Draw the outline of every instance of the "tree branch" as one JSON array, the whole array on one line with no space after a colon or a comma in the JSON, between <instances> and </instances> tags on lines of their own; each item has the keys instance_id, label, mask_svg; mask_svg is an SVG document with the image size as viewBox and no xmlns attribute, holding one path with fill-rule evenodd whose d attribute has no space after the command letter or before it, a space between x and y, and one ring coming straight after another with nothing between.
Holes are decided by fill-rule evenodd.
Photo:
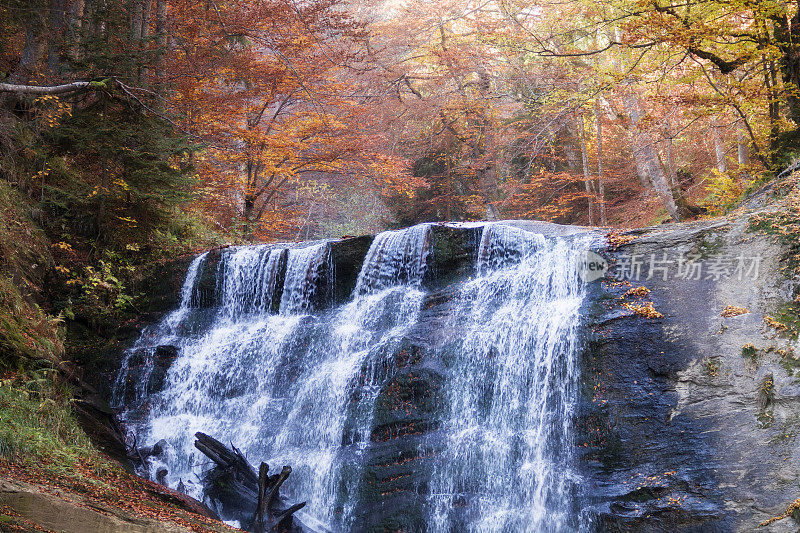
<instances>
[{"instance_id":1,"label":"tree branch","mask_svg":"<svg viewBox=\"0 0 800 533\"><path fill-rule=\"evenodd\" d=\"M75 81L71 83L53 86L43 86L21 85L5 83L0 83L0 92L6 92L19 94L36 95L51 95L75 92L88 89L98 85L99 89L102 82Z\"/></svg>"}]
</instances>

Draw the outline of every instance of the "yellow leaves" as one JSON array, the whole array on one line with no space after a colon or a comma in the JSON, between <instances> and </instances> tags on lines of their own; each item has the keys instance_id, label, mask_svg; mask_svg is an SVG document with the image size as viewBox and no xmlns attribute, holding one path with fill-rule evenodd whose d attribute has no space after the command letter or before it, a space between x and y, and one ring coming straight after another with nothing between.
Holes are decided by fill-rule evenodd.
<instances>
[{"instance_id":1,"label":"yellow leaves","mask_svg":"<svg viewBox=\"0 0 800 533\"><path fill-rule=\"evenodd\" d=\"M46 95L34 99L34 108L38 111L37 118L42 126L46 128L53 128L59 125L64 116L71 116L71 107L68 103L62 102L56 95Z\"/></svg>"},{"instance_id":2,"label":"yellow leaves","mask_svg":"<svg viewBox=\"0 0 800 533\"><path fill-rule=\"evenodd\" d=\"M742 307L727 305L722 312L720 316L727 318L738 316L749 313L749 309Z\"/></svg>"},{"instance_id":3,"label":"yellow leaves","mask_svg":"<svg viewBox=\"0 0 800 533\"><path fill-rule=\"evenodd\" d=\"M628 297L643 298L650 294L650 290L644 286L640 286L638 287L632 288L625 292L623 297Z\"/></svg>"},{"instance_id":4,"label":"yellow leaves","mask_svg":"<svg viewBox=\"0 0 800 533\"><path fill-rule=\"evenodd\" d=\"M129 227L133 228L137 227L138 223L136 219L129 217L117 216L116 218L120 221L126 223Z\"/></svg>"},{"instance_id":5,"label":"yellow leaves","mask_svg":"<svg viewBox=\"0 0 800 533\"><path fill-rule=\"evenodd\" d=\"M72 247L69 243L65 242L57 242L52 244L52 247L61 251L69 253L74 253L74 251Z\"/></svg>"},{"instance_id":6,"label":"yellow leaves","mask_svg":"<svg viewBox=\"0 0 800 533\"><path fill-rule=\"evenodd\" d=\"M663 315L654 308L653 302L649 302L636 303L624 302L622 306L640 316L651 319L663 318Z\"/></svg>"},{"instance_id":7,"label":"yellow leaves","mask_svg":"<svg viewBox=\"0 0 800 533\"><path fill-rule=\"evenodd\" d=\"M708 198L704 202L705 206L717 212L723 211L739 199L745 190L748 184L742 179L735 179L726 173L721 173L717 168L712 168L709 173L706 179L706 188L709 194Z\"/></svg>"},{"instance_id":8,"label":"yellow leaves","mask_svg":"<svg viewBox=\"0 0 800 533\"><path fill-rule=\"evenodd\" d=\"M769 315L765 315L763 320L766 325L775 329L783 332L788 331L788 326L783 323L778 321Z\"/></svg>"}]
</instances>

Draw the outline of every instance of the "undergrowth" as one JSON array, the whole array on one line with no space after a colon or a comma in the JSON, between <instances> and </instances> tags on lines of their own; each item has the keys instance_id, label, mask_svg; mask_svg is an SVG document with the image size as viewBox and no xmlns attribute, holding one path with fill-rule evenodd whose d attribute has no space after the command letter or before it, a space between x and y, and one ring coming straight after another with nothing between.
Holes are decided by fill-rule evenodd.
<instances>
[{"instance_id":1,"label":"undergrowth","mask_svg":"<svg viewBox=\"0 0 800 533\"><path fill-rule=\"evenodd\" d=\"M24 466L34 466L43 477L55 477L82 482L88 481L77 465L89 463L97 465L96 469L100 474L106 461L100 460L97 452L73 417L70 406L70 391L65 387L59 386L55 369L43 369L22 374L10 375L0 381L0 458Z\"/></svg>"}]
</instances>

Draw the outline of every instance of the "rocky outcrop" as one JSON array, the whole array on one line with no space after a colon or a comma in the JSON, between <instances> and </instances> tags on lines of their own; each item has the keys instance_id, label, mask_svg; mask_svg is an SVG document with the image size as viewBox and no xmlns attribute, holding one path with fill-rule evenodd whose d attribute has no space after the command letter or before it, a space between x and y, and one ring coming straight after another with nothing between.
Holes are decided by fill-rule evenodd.
<instances>
[{"instance_id":1,"label":"rocky outcrop","mask_svg":"<svg viewBox=\"0 0 800 533\"><path fill-rule=\"evenodd\" d=\"M121 508L93 500L85 496L56 489L14 480L0 479L0 509L14 509L10 515L0 514L0 528L4 531L57 531L65 533L181 533L193 531L220 532L233 530L220 523L214 524L208 521L199 523L193 515L185 513L181 515L183 526L173 522L136 516ZM171 498L181 498L181 494L172 494Z\"/></svg>"},{"instance_id":2,"label":"rocky outcrop","mask_svg":"<svg viewBox=\"0 0 800 533\"><path fill-rule=\"evenodd\" d=\"M581 358L581 399L574 445L582 476L577 492L576 512L588 517L596 531L750 531L760 523L783 512L789 503L800 497L800 451L796 440L800 430L800 389L795 374L800 367L793 340L780 322L799 315L790 304L796 293L797 281L782 274L782 248L769 236L751 231L746 218L646 228L614 237L604 253L614 266L606 277L592 283L583 311L585 336ZM467 225L435 225L432 229L433 248L423 285L428 291L419 320L392 355L376 403L368 444L361 460L361 477L352 496L353 531L419 531L424 529L430 476L441 448L436 436L445 403L443 393L451 347L460 333L450 311L459 281L474 275L480 228ZM330 243L332 270L329 306L348 300L372 238L362 237ZM201 305L213 305L220 252L210 253L199 282ZM520 221L511 224L550 235L568 236L583 229ZM762 529L766 531L797 531L798 524L788 517ZM750 270L758 257L758 273Z\"/></svg>"},{"instance_id":3,"label":"rocky outcrop","mask_svg":"<svg viewBox=\"0 0 800 533\"><path fill-rule=\"evenodd\" d=\"M800 453L796 440L800 422L800 389L794 375L799 363L792 338L767 323L793 300L798 283L782 273L782 249L767 235L751 232L746 218L660 227L627 233L621 240L634 239L609 252L614 275L594 285L586 316L588 337L583 365L583 399L579 443L585 470L585 504L595 513L597 530L610 531L751 531L766 519L779 514L800 495ZM798 524L787 518L768 527L766 531L797 531ZM642 260L638 279L631 279L631 258ZM758 260L759 272L747 271Z\"/></svg>"}]
</instances>

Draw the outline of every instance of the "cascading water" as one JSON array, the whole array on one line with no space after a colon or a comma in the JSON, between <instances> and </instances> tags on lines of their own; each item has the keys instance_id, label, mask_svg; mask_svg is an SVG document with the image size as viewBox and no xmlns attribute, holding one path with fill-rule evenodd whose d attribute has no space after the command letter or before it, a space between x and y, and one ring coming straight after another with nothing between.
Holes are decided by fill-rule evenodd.
<instances>
[{"instance_id":1,"label":"cascading water","mask_svg":"<svg viewBox=\"0 0 800 533\"><path fill-rule=\"evenodd\" d=\"M149 475L153 478L160 467L168 468L167 484L176 488L180 482L188 493L202 499L202 488L196 475L202 470L197 452L193 448L193 434L198 431L231 438L248 457L294 468L290 482L285 485L287 497L309 501L301 516L308 524L346 527L350 506L342 493L358 481L357 472L347 479L347 454L355 460L369 438L370 410L386 365L381 363L414 321L424 294L418 290L428 246L418 227L395 233L391 245L376 237L369 254L375 262L366 261L357 285L370 288L345 305L317 316L305 314L319 297L319 281L330 274L330 251L325 243L289 251L279 315L267 311L273 285L271 269L280 250L244 247L228 252L220 263L221 294L220 309L210 328L200 335L159 337L153 344L173 343L181 354L169 369L164 390L150 397L147 409L124 412L125 421L140 443L168 442L167 457L151 463ZM396 255L393 274L382 265L383 277L365 281L366 273L376 268L382 254ZM241 274L248 268L252 268L252 278ZM350 429L343 447L346 421ZM350 398L356 388L359 396ZM400 279L410 287L398 285Z\"/></svg>"},{"instance_id":2,"label":"cascading water","mask_svg":"<svg viewBox=\"0 0 800 533\"><path fill-rule=\"evenodd\" d=\"M149 476L155 478L158 468L167 468L166 483L202 499L203 458L192 446L197 430L235 444L255 465L264 460L272 466L291 465L294 472L282 490L290 500L309 502L298 518L313 529L345 531L358 528L358 495L370 482L363 469L375 440L376 403L397 369L396 355L408 339L419 335L426 295L422 287L433 251L432 225L425 224L376 236L366 255L350 302L324 310L321 302L329 301L334 272L329 242L291 249L272 246L239 247L224 251L217 273L218 308L198 326L191 323L195 277L206 256L197 257L188 271L180 309L143 335L124 362L113 393L126 426L141 446L167 440L166 453L149 463ZM497 223L485 226L477 253L476 278L460 284L448 308L449 320L459 333L448 344L449 354L430 354L443 361L446 387L438 428L423 447L431 449L427 487L415 504L424 511L428 531L560 531L578 528L570 516L569 454L572 412L575 401L577 331L583 288L577 276L579 257L588 244L587 238L553 239ZM129 401L128 359L137 348L176 345L178 358L169 366L162 391Z\"/></svg>"},{"instance_id":3,"label":"cascading water","mask_svg":"<svg viewBox=\"0 0 800 533\"><path fill-rule=\"evenodd\" d=\"M429 500L431 504L430 531L568 531L578 529L572 516L570 467L571 424L576 395L577 372L576 365L579 313L585 292L577 271L587 240L552 239L500 224L490 224L484 228L478 253L478 278L463 284L454 314L464 321L464 335L451 369L448 391L449 409L444 418L445 445L431 479Z\"/></svg>"},{"instance_id":4,"label":"cascading water","mask_svg":"<svg viewBox=\"0 0 800 533\"><path fill-rule=\"evenodd\" d=\"M247 315L262 315L269 314L275 305L274 297L279 279L279 269L282 258L287 254L286 250L264 245L240 248L234 253L226 254L220 269L226 274L221 278L222 286L222 317L229 320L237 320Z\"/></svg>"},{"instance_id":5,"label":"cascading water","mask_svg":"<svg viewBox=\"0 0 800 533\"><path fill-rule=\"evenodd\" d=\"M388 287L406 284L414 286L418 286L422 281L427 265L427 259L430 252L431 231L429 224L421 224L416 226L402 230L384 232L376 236L368 252L358 279L355 291L357 295L384 289Z\"/></svg>"},{"instance_id":6,"label":"cascading water","mask_svg":"<svg viewBox=\"0 0 800 533\"><path fill-rule=\"evenodd\" d=\"M167 345L181 335L180 328L184 325L184 321L194 302L197 298L195 292L195 283L200 267L205 260L208 254L204 253L197 256L190 264L182 287L180 303L178 309L170 313L159 323L144 330L132 348L126 351L112 391L112 405L121 406L128 400L133 399L137 400L142 398L148 393L147 386L153 369L152 352L157 345ZM137 356L146 351L150 357L144 357L145 372L139 375L137 380L127 383L130 373L130 366Z\"/></svg>"}]
</instances>

